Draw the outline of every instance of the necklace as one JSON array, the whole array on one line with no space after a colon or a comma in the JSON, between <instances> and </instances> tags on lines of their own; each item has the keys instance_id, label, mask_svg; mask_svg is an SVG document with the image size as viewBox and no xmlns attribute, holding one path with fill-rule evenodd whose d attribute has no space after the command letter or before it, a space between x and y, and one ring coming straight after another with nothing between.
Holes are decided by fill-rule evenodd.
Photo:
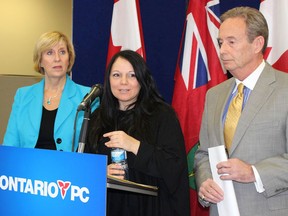
<instances>
[{"instance_id":1,"label":"necklace","mask_svg":"<svg viewBox=\"0 0 288 216\"><path fill-rule=\"evenodd\" d=\"M51 100L57 97L58 95L58 89L57 87L56 95L52 96L50 96L47 100L46 102L49 106L51 104Z\"/></svg>"}]
</instances>

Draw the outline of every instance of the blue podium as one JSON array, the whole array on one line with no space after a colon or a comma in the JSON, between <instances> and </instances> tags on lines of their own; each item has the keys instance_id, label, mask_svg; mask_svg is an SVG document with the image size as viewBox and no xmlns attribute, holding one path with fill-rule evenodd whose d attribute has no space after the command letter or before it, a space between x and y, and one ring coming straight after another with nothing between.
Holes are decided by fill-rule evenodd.
<instances>
[{"instance_id":1,"label":"blue podium","mask_svg":"<svg viewBox=\"0 0 288 216\"><path fill-rule=\"evenodd\" d=\"M107 173L106 169L107 161L107 157L102 155L72 153L47 150L20 148L0 146L0 215L17 216L27 215L28 216L36 216L81 215L85 215L106 216L106 199Z\"/></svg>"}]
</instances>

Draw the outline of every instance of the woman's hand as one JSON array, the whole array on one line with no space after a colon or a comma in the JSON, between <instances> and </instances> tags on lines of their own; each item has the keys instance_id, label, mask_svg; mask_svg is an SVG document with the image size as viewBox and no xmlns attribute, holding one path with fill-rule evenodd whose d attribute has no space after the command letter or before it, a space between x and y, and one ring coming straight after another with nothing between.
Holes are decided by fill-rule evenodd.
<instances>
[{"instance_id":1,"label":"woman's hand","mask_svg":"<svg viewBox=\"0 0 288 216\"><path fill-rule=\"evenodd\" d=\"M103 135L105 137L109 137L110 139L110 141L106 142L105 145L110 148L121 148L129 152L131 152L137 155L140 144L140 141L136 139L122 131L112 131L114 132L110 132Z\"/></svg>"},{"instance_id":2,"label":"woman's hand","mask_svg":"<svg viewBox=\"0 0 288 216\"><path fill-rule=\"evenodd\" d=\"M125 173L125 171L124 171L122 166L120 164L112 163L113 164L109 164L107 167L107 174L110 175L114 176L115 177L120 179L124 179Z\"/></svg>"}]
</instances>

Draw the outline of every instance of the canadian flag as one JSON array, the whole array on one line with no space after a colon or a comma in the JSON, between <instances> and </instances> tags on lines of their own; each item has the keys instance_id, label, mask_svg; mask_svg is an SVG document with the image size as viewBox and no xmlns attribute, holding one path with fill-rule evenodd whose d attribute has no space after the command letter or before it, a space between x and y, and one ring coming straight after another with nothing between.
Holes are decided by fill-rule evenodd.
<instances>
[{"instance_id":1,"label":"canadian flag","mask_svg":"<svg viewBox=\"0 0 288 216\"><path fill-rule=\"evenodd\" d=\"M287 26L288 14L288 0L261 0L259 9L265 17L267 21L269 29L269 34L268 45L264 57L274 68L287 72L288 72L288 30Z\"/></svg>"},{"instance_id":2,"label":"canadian flag","mask_svg":"<svg viewBox=\"0 0 288 216\"><path fill-rule=\"evenodd\" d=\"M107 60L107 64L115 53L119 52L120 50L124 50L129 49L138 52L145 59L144 43L141 18L140 12L139 1L137 0L114 0L113 12L112 16L111 29L111 33L109 43L108 53Z\"/></svg>"}]
</instances>

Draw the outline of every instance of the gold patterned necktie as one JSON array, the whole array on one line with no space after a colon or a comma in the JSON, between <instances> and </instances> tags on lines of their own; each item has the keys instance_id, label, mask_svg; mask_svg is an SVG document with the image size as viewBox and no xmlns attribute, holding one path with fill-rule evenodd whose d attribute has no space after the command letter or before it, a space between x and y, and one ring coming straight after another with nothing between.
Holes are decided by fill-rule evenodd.
<instances>
[{"instance_id":1,"label":"gold patterned necktie","mask_svg":"<svg viewBox=\"0 0 288 216\"><path fill-rule=\"evenodd\" d=\"M240 83L237 88L238 89L237 94L233 99L230 104L228 109L224 126L224 136L226 148L228 151L229 152L238 122L239 119L242 111L243 97L244 99L243 93L244 85L241 83Z\"/></svg>"}]
</instances>

